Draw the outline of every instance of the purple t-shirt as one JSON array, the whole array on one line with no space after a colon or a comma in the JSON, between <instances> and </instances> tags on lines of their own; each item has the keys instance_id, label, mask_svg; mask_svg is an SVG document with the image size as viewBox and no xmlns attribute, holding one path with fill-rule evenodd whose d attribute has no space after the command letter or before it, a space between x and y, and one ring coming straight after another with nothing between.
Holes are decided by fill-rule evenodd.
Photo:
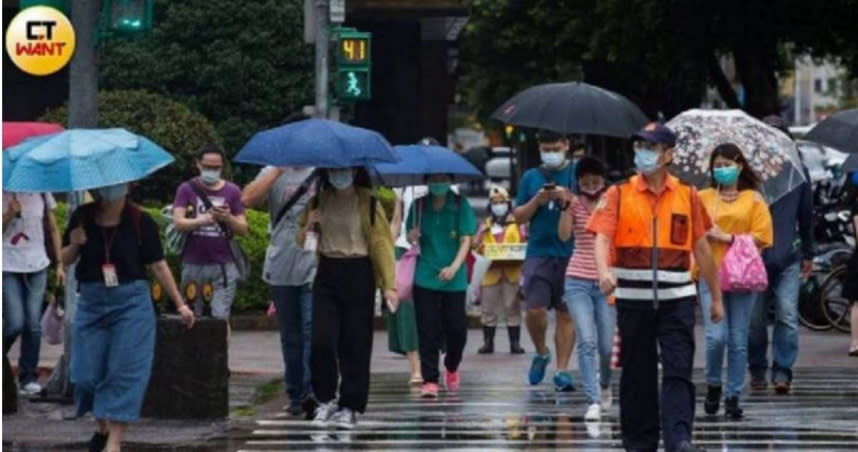
<instances>
[{"instance_id":1,"label":"purple t-shirt","mask_svg":"<svg viewBox=\"0 0 858 452\"><path fill-rule=\"evenodd\" d=\"M197 228L188 234L182 258L183 263L200 265L229 263L233 261L230 250L228 239L218 224ZM236 185L227 181L220 190L211 190L198 180L194 179L180 185L177 191L174 208L185 207L188 218L194 218L198 215L208 212L203 203L189 184L194 183L203 188L212 204L216 206L228 205L232 214L237 215L244 214L245 209L241 201L241 191Z\"/></svg>"}]
</instances>

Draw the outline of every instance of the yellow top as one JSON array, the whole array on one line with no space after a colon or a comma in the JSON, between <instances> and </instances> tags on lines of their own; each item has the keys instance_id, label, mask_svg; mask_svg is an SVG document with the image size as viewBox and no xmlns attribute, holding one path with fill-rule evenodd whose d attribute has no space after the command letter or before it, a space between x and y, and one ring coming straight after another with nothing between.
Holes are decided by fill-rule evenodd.
<instances>
[{"instance_id":1,"label":"yellow top","mask_svg":"<svg viewBox=\"0 0 858 452\"><path fill-rule=\"evenodd\" d=\"M744 190L740 192L736 200L729 202L721 199L715 189L710 188L699 191L699 196L704 206L712 219L713 223L718 225L724 233L736 235L751 235L761 249L770 247L773 242L773 230L772 221L768 205L757 190ZM716 266L720 266L722 260L729 247L728 243L709 241Z\"/></svg>"}]
</instances>

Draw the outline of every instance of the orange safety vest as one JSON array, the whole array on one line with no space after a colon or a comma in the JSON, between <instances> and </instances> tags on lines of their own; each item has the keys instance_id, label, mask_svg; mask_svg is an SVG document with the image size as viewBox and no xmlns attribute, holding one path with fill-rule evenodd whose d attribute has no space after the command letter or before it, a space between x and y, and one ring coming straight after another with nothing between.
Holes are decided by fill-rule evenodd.
<instances>
[{"instance_id":1,"label":"orange safety vest","mask_svg":"<svg viewBox=\"0 0 858 452\"><path fill-rule=\"evenodd\" d=\"M500 265L493 263L486 272L481 284L483 286L489 286L498 284L504 275L509 282L515 282L519 281L521 264L517 263L504 263ZM519 227L516 223L511 223L505 229L502 243L506 243L510 244L521 243L522 239ZM498 243L491 232L491 228L493 224L491 219L487 219L485 225L486 229L483 238L483 244L493 244Z\"/></svg>"},{"instance_id":2,"label":"orange safety vest","mask_svg":"<svg viewBox=\"0 0 858 452\"><path fill-rule=\"evenodd\" d=\"M693 189L672 176L669 184L658 198L654 207L651 202L653 194L647 190L642 190L637 174L619 186L618 222L613 242L615 250L614 273L617 279L616 299L623 301L652 301L657 308L659 300L675 300L696 297L696 288L691 277L692 244L692 201Z\"/></svg>"}]
</instances>

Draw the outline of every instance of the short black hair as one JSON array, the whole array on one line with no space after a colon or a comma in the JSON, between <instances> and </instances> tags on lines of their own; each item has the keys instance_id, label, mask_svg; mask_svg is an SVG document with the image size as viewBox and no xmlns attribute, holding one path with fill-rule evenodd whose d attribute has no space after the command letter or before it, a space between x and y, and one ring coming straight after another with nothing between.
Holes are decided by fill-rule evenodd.
<instances>
[{"instance_id":1,"label":"short black hair","mask_svg":"<svg viewBox=\"0 0 858 452\"><path fill-rule=\"evenodd\" d=\"M586 151L587 149L586 143L578 141L575 141L570 147L571 150L574 151L578 150L582 150Z\"/></svg>"},{"instance_id":2,"label":"short black hair","mask_svg":"<svg viewBox=\"0 0 858 452\"><path fill-rule=\"evenodd\" d=\"M553 143L561 140L565 140L566 136L558 132L553 131L545 129L537 131L537 137L539 142L544 143Z\"/></svg>"},{"instance_id":3,"label":"short black hair","mask_svg":"<svg viewBox=\"0 0 858 452\"><path fill-rule=\"evenodd\" d=\"M221 156L222 160L226 161L226 156L223 150L218 146L212 143L209 143L204 145L198 150L197 157L198 160L202 160L206 154L217 154Z\"/></svg>"},{"instance_id":4,"label":"short black hair","mask_svg":"<svg viewBox=\"0 0 858 452\"><path fill-rule=\"evenodd\" d=\"M583 157L578 162L576 166L576 177L580 180L581 177L585 175L596 175L605 178L606 174L605 166L601 160L593 157Z\"/></svg>"}]
</instances>

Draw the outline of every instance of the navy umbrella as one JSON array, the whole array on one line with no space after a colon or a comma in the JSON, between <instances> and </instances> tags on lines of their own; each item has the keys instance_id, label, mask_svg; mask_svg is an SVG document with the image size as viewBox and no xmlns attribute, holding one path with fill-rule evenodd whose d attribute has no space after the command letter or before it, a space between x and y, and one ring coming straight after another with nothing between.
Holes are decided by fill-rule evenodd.
<instances>
[{"instance_id":1,"label":"navy umbrella","mask_svg":"<svg viewBox=\"0 0 858 452\"><path fill-rule=\"evenodd\" d=\"M806 140L822 144L852 154L842 165L842 169L847 172L851 172L858 171L858 108L839 112L832 115L827 118L814 127L805 137Z\"/></svg>"},{"instance_id":2,"label":"navy umbrella","mask_svg":"<svg viewBox=\"0 0 858 452\"><path fill-rule=\"evenodd\" d=\"M428 176L435 174L442 174L451 176L454 182L461 182L485 179L485 177L476 167L463 157L450 149L439 146L415 145L394 146L394 151L400 159L397 163L377 163L372 165L371 172L384 186L399 187L425 184Z\"/></svg>"},{"instance_id":3,"label":"navy umbrella","mask_svg":"<svg viewBox=\"0 0 858 452\"><path fill-rule=\"evenodd\" d=\"M377 132L370 130L324 119L307 119L257 133L244 146L235 158L235 162L271 166L302 166L326 168L342 168L364 166L377 162L396 162L397 158L387 140Z\"/></svg>"},{"instance_id":4,"label":"navy umbrella","mask_svg":"<svg viewBox=\"0 0 858 452\"><path fill-rule=\"evenodd\" d=\"M505 102L492 114L492 118L502 121L507 124L551 130L563 134L586 134L612 136L627 138L644 126L648 121L646 115L633 103L619 94L582 82L568 82L539 85L526 89Z\"/></svg>"}]
</instances>

